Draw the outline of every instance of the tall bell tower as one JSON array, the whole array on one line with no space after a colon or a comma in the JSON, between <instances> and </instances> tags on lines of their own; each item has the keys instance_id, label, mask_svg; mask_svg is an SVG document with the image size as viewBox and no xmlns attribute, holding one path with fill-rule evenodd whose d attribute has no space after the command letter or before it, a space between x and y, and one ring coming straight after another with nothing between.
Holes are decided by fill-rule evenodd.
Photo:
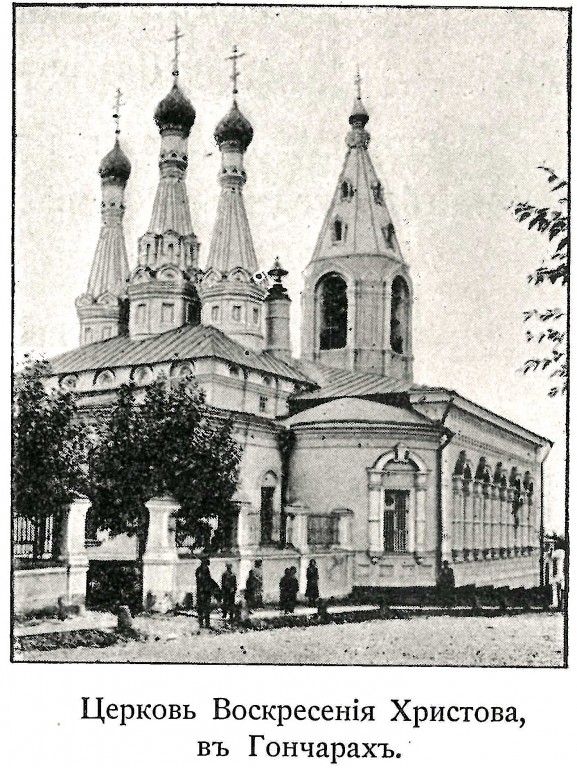
<instances>
[{"instance_id":1,"label":"tall bell tower","mask_svg":"<svg viewBox=\"0 0 577 768\"><path fill-rule=\"evenodd\" d=\"M337 368L370 372L408 382L412 381L412 288L408 267L403 258L383 193L383 187L377 175L368 151L370 136L366 128L370 117L361 99L361 77L357 72L356 83L357 92L349 119L350 129L346 136L347 152L332 200L325 218L311 259L304 273L305 282L302 300L302 320L301 343L303 358Z\"/></svg>"}]
</instances>

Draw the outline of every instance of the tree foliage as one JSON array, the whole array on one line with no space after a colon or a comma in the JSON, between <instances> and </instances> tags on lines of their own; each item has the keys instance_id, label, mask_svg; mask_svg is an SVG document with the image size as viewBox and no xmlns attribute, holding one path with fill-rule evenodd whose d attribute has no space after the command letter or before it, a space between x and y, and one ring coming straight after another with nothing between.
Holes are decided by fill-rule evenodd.
<instances>
[{"instance_id":1,"label":"tree foliage","mask_svg":"<svg viewBox=\"0 0 577 768\"><path fill-rule=\"evenodd\" d=\"M513 211L517 221L527 223L528 227L546 235L549 243L548 254L539 267L527 277L530 282L537 286L547 282L563 286L567 285L569 266L568 259L569 225L567 189L567 182L559 177L551 168L539 167L547 174L550 192L557 195L557 205L550 207L538 207L528 202L519 202L513 205ZM567 377L567 357L566 353L567 331L567 314L565 309L556 307L543 310L535 309L524 312L524 319L527 324L526 337L529 342L536 342L543 345L544 351L542 355L526 360L523 372L536 371L547 371L557 382L549 391L550 396L566 393Z\"/></svg>"},{"instance_id":2,"label":"tree foliage","mask_svg":"<svg viewBox=\"0 0 577 768\"><path fill-rule=\"evenodd\" d=\"M92 453L90 463L90 496L93 503L92 515L97 526L116 534L124 532L138 536L141 555L147 535L147 512L144 503L156 496L171 494L181 505L176 524L177 541L189 537L195 545L207 548L220 545L219 537L230 527L236 508L232 498L236 490L241 449L232 436L232 422L217 418L193 380L189 378L170 385L165 381L156 381L145 387L144 400L137 402L134 387L127 385L120 387L117 401ZM212 535L211 521L218 521L217 536Z\"/></svg>"},{"instance_id":3,"label":"tree foliage","mask_svg":"<svg viewBox=\"0 0 577 768\"><path fill-rule=\"evenodd\" d=\"M13 514L33 522L37 533L33 548L33 558L43 557L44 532L47 519L53 516L53 531L58 531L65 506L69 504L77 493L85 490L84 439L84 430L75 420L74 398L71 393L60 390L47 391L43 380L51 373L48 363L27 358L23 369L15 378L13 418L12 488L13 494Z\"/></svg>"}]
</instances>

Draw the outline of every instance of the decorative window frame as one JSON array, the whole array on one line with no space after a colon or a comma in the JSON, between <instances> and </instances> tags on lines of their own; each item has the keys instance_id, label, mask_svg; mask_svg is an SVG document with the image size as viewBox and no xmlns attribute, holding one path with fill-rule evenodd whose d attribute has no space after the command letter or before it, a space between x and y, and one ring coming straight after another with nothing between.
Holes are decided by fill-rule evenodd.
<instances>
[{"instance_id":1,"label":"decorative window frame","mask_svg":"<svg viewBox=\"0 0 577 768\"><path fill-rule=\"evenodd\" d=\"M419 559L426 551L426 519L428 479L430 472L422 458L400 442L391 450L381 455L372 466L367 468L368 482L368 530L369 556L376 561L383 556L413 555ZM407 552L399 553L384 552L384 490L395 490L408 491L407 522ZM406 468L395 472L395 465L410 465L414 467L413 472L407 472Z\"/></svg>"}]
</instances>

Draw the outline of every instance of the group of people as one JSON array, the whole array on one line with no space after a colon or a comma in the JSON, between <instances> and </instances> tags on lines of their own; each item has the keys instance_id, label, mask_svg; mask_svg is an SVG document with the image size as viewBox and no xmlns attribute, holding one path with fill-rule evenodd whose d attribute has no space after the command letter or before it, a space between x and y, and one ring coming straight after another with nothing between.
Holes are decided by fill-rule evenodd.
<instances>
[{"instance_id":1,"label":"group of people","mask_svg":"<svg viewBox=\"0 0 577 768\"><path fill-rule=\"evenodd\" d=\"M236 599L238 586L237 579L231 563L227 563L223 572L220 586L212 577L210 571L210 560L204 557L196 571L196 597L198 618L200 628L210 628L210 612L213 599L220 601L223 618L231 623L240 620L240 610ZM244 592L245 606L249 613L263 606L263 577L262 560L256 560L247 577ZM279 606L284 613L293 613L297 603L299 588L296 566L286 568L279 582ZM319 597L319 574L316 560L311 560L307 568L305 596L310 607L317 604Z\"/></svg>"}]
</instances>

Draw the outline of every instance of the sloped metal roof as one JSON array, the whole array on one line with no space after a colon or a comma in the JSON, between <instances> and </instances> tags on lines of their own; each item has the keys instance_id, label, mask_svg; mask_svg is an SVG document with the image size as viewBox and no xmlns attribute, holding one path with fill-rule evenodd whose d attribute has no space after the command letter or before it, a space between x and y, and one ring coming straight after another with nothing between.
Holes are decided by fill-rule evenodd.
<instances>
[{"instance_id":1,"label":"sloped metal roof","mask_svg":"<svg viewBox=\"0 0 577 768\"><path fill-rule=\"evenodd\" d=\"M242 194L242 184L235 189L225 186L221 190L209 251L206 267L206 271L213 269L226 274L238 267L245 269L251 274L257 272L259 268Z\"/></svg>"},{"instance_id":2,"label":"sloped metal roof","mask_svg":"<svg viewBox=\"0 0 577 768\"><path fill-rule=\"evenodd\" d=\"M124 233L121 220L113 224L103 224L100 233L90 274L86 293L96 298L106 293L119 297L126 295L126 282L129 272Z\"/></svg>"},{"instance_id":3,"label":"sloped metal roof","mask_svg":"<svg viewBox=\"0 0 577 768\"><path fill-rule=\"evenodd\" d=\"M310 392L304 392L293 396L293 400L314 400L344 397L355 397L411 391L412 387L410 380L400 380L367 372L354 372L336 369L303 361L298 361L298 366L307 376L318 384L320 388Z\"/></svg>"},{"instance_id":4,"label":"sloped metal roof","mask_svg":"<svg viewBox=\"0 0 577 768\"><path fill-rule=\"evenodd\" d=\"M181 327L146 339L132 339L127 336L120 336L77 348L57 356L51 360L52 371L56 374L70 373L85 370L93 370L163 362L175 360L190 360L202 358L214 357L245 367L279 376L301 383L314 383L312 379L299 369L265 352L259 353L246 349L230 339L222 332L211 326L194 325Z\"/></svg>"},{"instance_id":5,"label":"sloped metal roof","mask_svg":"<svg viewBox=\"0 0 577 768\"><path fill-rule=\"evenodd\" d=\"M158 235L162 235L171 230L182 236L193 234L193 230L189 204L186 187L185 178L161 176L157 189L153 206L148 232Z\"/></svg>"}]
</instances>

